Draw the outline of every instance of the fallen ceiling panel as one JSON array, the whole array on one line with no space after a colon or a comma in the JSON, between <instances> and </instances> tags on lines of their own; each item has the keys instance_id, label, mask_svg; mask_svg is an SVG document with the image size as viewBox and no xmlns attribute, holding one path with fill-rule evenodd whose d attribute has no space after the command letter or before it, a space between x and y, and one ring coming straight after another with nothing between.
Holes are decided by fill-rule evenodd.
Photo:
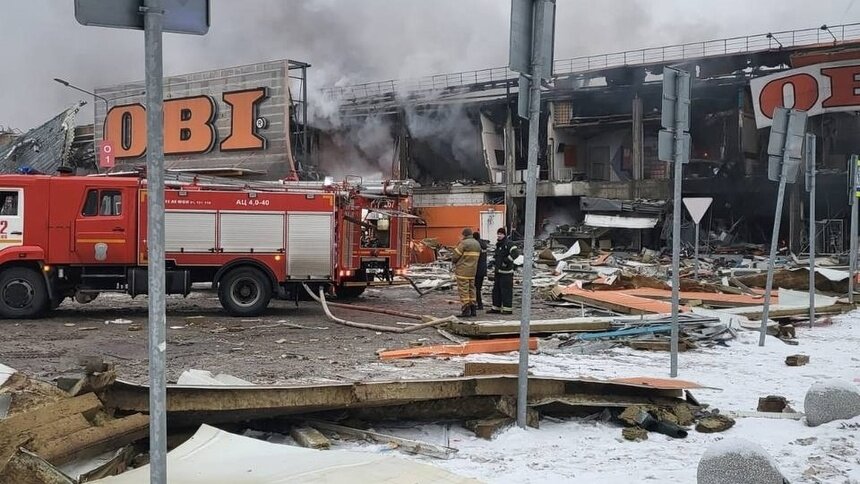
<instances>
[{"instance_id":1,"label":"fallen ceiling panel","mask_svg":"<svg viewBox=\"0 0 860 484\"><path fill-rule=\"evenodd\" d=\"M246 484L275 484L301 482L348 482L358 484L405 482L450 484L479 482L427 464L383 454L334 450L322 451L271 443L229 433L207 425L202 425L192 438L167 454L170 484L215 483ZM148 465L119 475L96 481L102 484L149 484L150 470Z\"/></svg>"},{"instance_id":2,"label":"fallen ceiling panel","mask_svg":"<svg viewBox=\"0 0 860 484\"><path fill-rule=\"evenodd\" d=\"M628 217L592 214L585 214L584 224L591 227L617 228L636 229L645 229L654 228L658 222L658 218L650 217Z\"/></svg>"}]
</instances>

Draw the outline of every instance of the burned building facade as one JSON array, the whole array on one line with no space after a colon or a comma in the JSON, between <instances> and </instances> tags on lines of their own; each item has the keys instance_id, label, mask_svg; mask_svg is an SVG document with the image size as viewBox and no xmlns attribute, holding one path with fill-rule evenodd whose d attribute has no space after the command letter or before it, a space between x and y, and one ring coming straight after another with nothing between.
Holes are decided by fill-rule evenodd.
<instances>
[{"instance_id":1,"label":"burned building facade","mask_svg":"<svg viewBox=\"0 0 860 484\"><path fill-rule=\"evenodd\" d=\"M777 104L810 111L808 131L817 135L818 188L816 245L820 253L838 253L848 246L846 160L860 149L856 111L860 109L851 66L860 65L860 23L758 35L555 61L553 82L543 90L539 139L538 232L568 240L587 238L606 247L658 248L666 244L671 220L672 165L657 159L657 134L661 127L662 69L670 65L692 72L691 161L684 168L683 197L713 197L713 204L702 222L703 240L713 247L743 243L762 244L770 240L778 184L767 179L768 112ZM326 166L326 151L332 146L357 157L370 176L414 178L420 185L414 203L428 220L439 219L439 213L459 206L457 224L489 229L479 214L504 211L504 222L518 231L523 225L528 122L517 116L517 78L507 68L498 68L402 81L389 81L326 89L327 101L338 105L312 137L321 169L341 175L358 166L347 156L336 166ZM789 188L781 238L796 253L805 252L809 237L805 228L806 198L802 176ZM831 78L849 86L839 109L828 108ZM808 73L794 73L797 68L818 69L818 85L813 89ZM692 223L685 213L684 237L692 243ZM775 84L762 96L761 79L776 79ZM428 230L448 241L453 231ZM821 75L821 66L846 68Z\"/></svg>"}]
</instances>

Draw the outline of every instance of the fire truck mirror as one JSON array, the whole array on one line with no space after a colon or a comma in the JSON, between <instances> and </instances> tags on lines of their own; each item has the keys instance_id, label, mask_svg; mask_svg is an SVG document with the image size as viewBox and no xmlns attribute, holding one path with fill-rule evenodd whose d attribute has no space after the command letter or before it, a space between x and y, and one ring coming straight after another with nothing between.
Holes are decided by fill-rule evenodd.
<instances>
[{"instance_id":1,"label":"fire truck mirror","mask_svg":"<svg viewBox=\"0 0 860 484\"><path fill-rule=\"evenodd\" d=\"M18 196L17 192L7 191L0 191L0 200L2 200L2 205L0 205L0 216L18 216Z\"/></svg>"}]
</instances>

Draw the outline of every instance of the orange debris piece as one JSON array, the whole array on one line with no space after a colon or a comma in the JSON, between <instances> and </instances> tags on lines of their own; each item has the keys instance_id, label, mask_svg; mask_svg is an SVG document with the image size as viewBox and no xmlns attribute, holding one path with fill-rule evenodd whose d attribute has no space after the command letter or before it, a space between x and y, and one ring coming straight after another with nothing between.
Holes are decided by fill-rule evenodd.
<instances>
[{"instance_id":1,"label":"orange debris piece","mask_svg":"<svg viewBox=\"0 0 860 484\"><path fill-rule=\"evenodd\" d=\"M623 291L590 291L571 286L560 288L561 295L574 297L587 304L591 303L597 306L630 314L658 314L671 313L672 309L671 303L646 298L628 294ZM687 308L681 308L682 311Z\"/></svg>"},{"instance_id":2,"label":"orange debris piece","mask_svg":"<svg viewBox=\"0 0 860 484\"><path fill-rule=\"evenodd\" d=\"M383 360L421 357L450 356L460 356L479 353L505 353L519 350L520 338L503 338L497 339L468 341L462 344L438 345L381 351L378 356ZM538 346L537 338L529 338L528 347L531 351L537 350Z\"/></svg>"},{"instance_id":3,"label":"orange debris piece","mask_svg":"<svg viewBox=\"0 0 860 484\"><path fill-rule=\"evenodd\" d=\"M758 306L763 304L763 296L757 296L689 291L680 291L680 298L684 300L700 300L706 303L722 303L733 306ZM656 299L670 299L672 294L671 290L666 290L645 287L620 291L626 294L642 297ZM778 299L777 295L772 294L771 301L772 304L777 304Z\"/></svg>"}]
</instances>

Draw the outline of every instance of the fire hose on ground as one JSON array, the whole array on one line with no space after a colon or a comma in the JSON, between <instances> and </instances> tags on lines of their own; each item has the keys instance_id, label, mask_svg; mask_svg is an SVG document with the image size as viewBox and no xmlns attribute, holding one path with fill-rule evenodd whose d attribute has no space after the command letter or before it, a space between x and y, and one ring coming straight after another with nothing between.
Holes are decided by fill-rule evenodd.
<instances>
[{"instance_id":1,"label":"fire hose on ground","mask_svg":"<svg viewBox=\"0 0 860 484\"><path fill-rule=\"evenodd\" d=\"M332 314L329 308L329 304L335 307L398 316L410 319L425 320L422 316L413 314L384 309L335 303L328 303L325 298L324 291L324 287L320 287L318 296L312 291L308 285L303 283L303 287L311 298L320 303L327 317L334 322L347 326L383 332L400 333L409 333L423 329L442 325L457 320L454 316L433 320L423 323L401 328L367 323L361 323L345 320L337 317Z\"/></svg>"}]
</instances>

